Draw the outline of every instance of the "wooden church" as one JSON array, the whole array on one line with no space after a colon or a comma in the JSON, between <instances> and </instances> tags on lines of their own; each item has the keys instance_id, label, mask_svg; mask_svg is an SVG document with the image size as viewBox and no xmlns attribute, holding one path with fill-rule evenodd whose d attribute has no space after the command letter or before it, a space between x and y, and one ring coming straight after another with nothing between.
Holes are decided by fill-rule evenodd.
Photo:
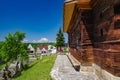
<instances>
[{"instance_id":1,"label":"wooden church","mask_svg":"<svg viewBox=\"0 0 120 80\"><path fill-rule=\"evenodd\" d=\"M69 55L73 56L79 63L80 67L80 71L90 72L94 73L98 76L100 80L104 79L107 80L120 80L120 0L67 0L64 2L63 19L63 31L67 33L68 33L69 52Z\"/></svg>"}]
</instances>

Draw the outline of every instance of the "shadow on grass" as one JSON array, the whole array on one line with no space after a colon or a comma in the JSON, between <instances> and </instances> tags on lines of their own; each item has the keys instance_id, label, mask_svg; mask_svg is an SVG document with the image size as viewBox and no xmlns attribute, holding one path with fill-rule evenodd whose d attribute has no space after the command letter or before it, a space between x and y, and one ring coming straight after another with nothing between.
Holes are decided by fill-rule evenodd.
<instances>
[{"instance_id":1,"label":"shadow on grass","mask_svg":"<svg viewBox=\"0 0 120 80\"><path fill-rule=\"evenodd\" d=\"M24 70L23 68L24 71L28 70L37 64L39 62L35 62L29 65L25 65Z\"/></svg>"},{"instance_id":2,"label":"shadow on grass","mask_svg":"<svg viewBox=\"0 0 120 80\"><path fill-rule=\"evenodd\" d=\"M28 70L37 64L39 62L35 62L28 65L25 65L22 71L27 71ZM18 73L17 75L10 79L15 79L23 75L20 74L22 73Z\"/></svg>"}]
</instances>

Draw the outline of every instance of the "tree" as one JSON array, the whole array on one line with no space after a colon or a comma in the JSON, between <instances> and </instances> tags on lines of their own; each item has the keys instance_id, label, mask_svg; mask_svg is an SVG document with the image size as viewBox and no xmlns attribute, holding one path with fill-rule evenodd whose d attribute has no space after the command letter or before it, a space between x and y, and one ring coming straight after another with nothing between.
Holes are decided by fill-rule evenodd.
<instances>
[{"instance_id":1,"label":"tree","mask_svg":"<svg viewBox=\"0 0 120 80\"><path fill-rule=\"evenodd\" d=\"M17 60L18 56L20 55L22 58L23 60L23 58L28 56L27 51L27 49L24 43L22 43L22 41L25 37L25 33L17 31L13 34L9 33L8 34L8 35L5 39L5 40L2 45L1 52L0 53L2 54L2 58L7 62L11 60L12 61Z\"/></svg>"},{"instance_id":2,"label":"tree","mask_svg":"<svg viewBox=\"0 0 120 80\"><path fill-rule=\"evenodd\" d=\"M2 47L3 42L0 42L0 52ZM0 62L2 59L2 53L0 53Z\"/></svg>"},{"instance_id":3,"label":"tree","mask_svg":"<svg viewBox=\"0 0 120 80\"><path fill-rule=\"evenodd\" d=\"M61 47L64 46L65 42L64 38L65 40L63 33L64 32L60 29L62 28L60 28L57 34L56 43L57 51L59 48L61 52L62 51Z\"/></svg>"}]
</instances>

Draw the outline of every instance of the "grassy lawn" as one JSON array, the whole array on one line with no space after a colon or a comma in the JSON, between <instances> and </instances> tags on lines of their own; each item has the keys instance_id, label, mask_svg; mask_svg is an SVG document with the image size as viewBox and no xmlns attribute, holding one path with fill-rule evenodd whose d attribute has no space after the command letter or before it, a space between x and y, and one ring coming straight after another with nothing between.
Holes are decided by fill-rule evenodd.
<instances>
[{"instance_id":1,"label":"grassy lawn","mask_svg":"<svg viewBox=\"0 0 120 80\"><path fill-rule=\"evenodd\" d=\"M30 64L26 70L23 70L20 76L16 78L12 79L13 80L52 80L52 79L50 75L51 68L53 67L55 59L56 59L56 55L52 55L48 56L45 56L41 59L43 60L38 60Z\"/></svg>"},{"instance_id":2,"label":"grassy lawn","mask_svg":"<svg viewBox=\"0 0 120 80\"><path fill-rule=\"evenodd\" d=\"M1 70L7 65L5 63L0 65L0 70ZM10 62L8 62L8 65L10 65Z\"/></svg>"},{"instance_id":3,"label":"grassy lawn","mask_svg":"<svg viewBox=\"0 0 120 80\"><path fill-rule=\"evenodd\" d=\"M5 66L7 64L1 64L0 66L0 70L2 70Z\"/></svg>"}]
</instances>

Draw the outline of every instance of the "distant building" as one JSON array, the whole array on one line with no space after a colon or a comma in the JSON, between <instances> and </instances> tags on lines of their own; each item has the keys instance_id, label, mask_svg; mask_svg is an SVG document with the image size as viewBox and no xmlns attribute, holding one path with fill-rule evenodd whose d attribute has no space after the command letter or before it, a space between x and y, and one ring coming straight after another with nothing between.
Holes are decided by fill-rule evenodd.
<instances>
[{"instance_id":1,"label":"distant building","mask_svg":"<svg viewBox=\"0 0 120 80\"><path fill-rule=\"evenodd\" d=\"M31 54L35 54L35 50L30 43L28 46L28 53Z\"/></svg>"},{"instance_id":2,"label":"distant building","mask_svg":"<svg viewBox=\"0 0 120 80\"><path fill-rule=\"evenodd\" d=\"M41 51L39 47L38 46L36 51L37 55L40 55L41 53Z\"/></svg>"},{"instance_id":3,"label":"distant building","mask_svg":"<svg viewBox=\"0 0 120 80\"><path fill-rule=\"evenodd\" d=\"M63 52L63 48L60 48L60 46L57 50L58 53L61 52L59 53Z\"/></svg>"},{"instance_id":4,"label":"distant building","mask_svg":"<svg viewBox=\"0 0 120 80\"><path fill-rule=\"evenodd\" d=\"M48 53L48 46L39 46L38 49L41 53Z\"/></svg>"},{"instance_id":5,"label":"distant building","mask_svg":"<svg viewBox=\"0 0 120 80\"><path fill-rule=\"evenodd\" d=\"M57 48L51 45L49 45L48 48L49 53L54 54L57 52L56 49Z\"/></svg>"}]
</instances>

